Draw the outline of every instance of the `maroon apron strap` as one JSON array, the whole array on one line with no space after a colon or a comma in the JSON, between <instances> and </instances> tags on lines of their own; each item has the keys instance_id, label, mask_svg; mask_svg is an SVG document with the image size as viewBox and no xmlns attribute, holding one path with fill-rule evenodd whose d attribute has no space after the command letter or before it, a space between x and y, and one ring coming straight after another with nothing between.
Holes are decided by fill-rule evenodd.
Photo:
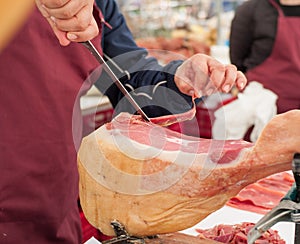
<instances>
[{"instance_id":1,"label":"maroon apron strap","mask_svg":"<svg viewBox=\"0 0 300 244\"><path fill-rule=\"evenodd\" d=\"M300 109L300 91L296 88L299 86L298 82L300 75L300 56L298 55L300 52L300 48L298 40L300 35L300 31L299 27L300 23L300 17L289 16L285 16L277 3L273 0L269 0L282 15L277 18L277 31L272 50L270 56L259 65L247 71L246 75L249 81L257 81L263 84L265 88L269 89L278 95L277 105L278 113L282 113L292 109Z\"/></svg>"}]
</instances>

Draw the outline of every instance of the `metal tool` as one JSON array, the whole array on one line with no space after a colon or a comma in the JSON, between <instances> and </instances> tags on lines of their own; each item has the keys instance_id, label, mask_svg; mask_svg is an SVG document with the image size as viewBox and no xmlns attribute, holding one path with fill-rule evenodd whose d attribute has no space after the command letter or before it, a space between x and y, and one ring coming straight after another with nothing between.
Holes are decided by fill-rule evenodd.
<instances>
[{"instance_id":1,"label":"metal tool","mask_svg":"<svg viewBox=\"0 0 300 244\"><path fill-rule=\"evenodd\" d=\"M295 180L296 188L296 195L295 200L298 204L300 201L300 154L298 153L297 152L294 156L294 158L292 164L292 169ZM295 236L294 243L300 243L300 223L296 223L295 228ZM297 214L300 215L300 211L298 209Z\"/></svg>"},{"instance_id":2,"label":"metal tool","mask_svg":"<svg viewBox=\"0 0 300 244\"><path fill-rule=\"evenodd\" d=\"M116 237L102 242L104 244L145 244L145 242L144 238L140 237L138 237L130 236L127 232L124 226L119 222L115 220L111 222L111 225L114 230Z\"/></svg>"},{"instance_id":3,"label":"metal tool","mask_svg":"<svg viewBox=\"0 0 300 244\"><path fill-rule=\"evenodd\" d=\"M299 227L300 223L300 205L299 201L300 194L298 194L300 191L300 154L296 153L293 160L292 166L292 170L295 178L295 182L289 191L276 207L274 208L258 221L254 227L249 231L247 238L249 244L253 244L262 234L274 225L279 222L292 222L296 224L295 239L295 243L298 244L300 239Z\"/></svg>"},{"instance_id":4,"label":"metal tool","mask_svg":"<svg viewBox=\"0 0 300 244\"><path fill-rule=\"evenodd\" d=\"M103 67L104 69L124 95L136 110L143 118L145 120L149 122L150 122L150 119L149 118L144 112L141 108L132 97L128 91L126 90L124 86L111 69L100 54L99 53L95 47L91 42L92 41L84 41L86 42L81 42L93 55L102 66L103 64Z\"/></svg>"}]
</instances>

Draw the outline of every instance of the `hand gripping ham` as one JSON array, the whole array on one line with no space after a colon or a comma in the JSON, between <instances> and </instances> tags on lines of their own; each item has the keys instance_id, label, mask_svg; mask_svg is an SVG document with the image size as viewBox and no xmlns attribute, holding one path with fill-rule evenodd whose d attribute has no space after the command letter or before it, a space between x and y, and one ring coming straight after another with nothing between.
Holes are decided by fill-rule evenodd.
<instances>
[{"instance_id":1,"label":"hand gripping ham","mask_svg":"<svg viewBox=\"0 0 300 244\"><path fill-rule=\"evenodd\" d=\"M121 113L110 123L104 125L83 139L78 155L78 164L80 176L80 200L85 215L89 222L107 235L115 235L110 225L111 221L116 220L123 224L131 235L144 236L176 232L193 226L210 214L223 206L229 199L237 194L243 187L271 174L291 169L291 164L294 152L300 151L300 110L295 110L274 117L265 128L257 141L254 145L241 140L222 141L198 138L183 135L153 123L144 122L140 116L133 116L126 113Z\"/></svg>"}]
</instances>

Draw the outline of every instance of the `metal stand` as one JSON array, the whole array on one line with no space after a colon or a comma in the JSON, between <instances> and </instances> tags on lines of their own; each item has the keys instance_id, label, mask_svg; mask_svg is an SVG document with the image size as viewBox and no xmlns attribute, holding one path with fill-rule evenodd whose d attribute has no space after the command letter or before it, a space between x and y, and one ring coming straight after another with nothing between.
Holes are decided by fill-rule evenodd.
<instances>
[{"instance_id":1,"label":"metal stand","mask_svg":"<svg viewBox=\"0 0 300 244\"><path fill-rule=\"evenodd\" d=\"M289 222L294 222L296 226L295 231L295 244L300 244L300 205L299 201L300 197L300 154L296 153L293 160L292 165L292 169L295 179L295 183L286 195L281 201L278 205L269 212L249 231L248 236L248 243L252 244L266 231L270 228L277 223L282 221Z\"/></svg>"}]
</instances>

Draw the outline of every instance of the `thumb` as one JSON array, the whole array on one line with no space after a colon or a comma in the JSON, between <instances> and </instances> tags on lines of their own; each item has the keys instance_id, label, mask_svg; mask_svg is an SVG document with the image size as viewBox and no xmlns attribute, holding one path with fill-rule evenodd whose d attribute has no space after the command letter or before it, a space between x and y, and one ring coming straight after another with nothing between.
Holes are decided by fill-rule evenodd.
<instances>
[{"instance_id":1,"label":"thumb","mask_svg":"<svg viewBox=\"0 0 300 244\"><path fill-rule=\"evenodd\" d=\"M46 18L52 29L55 35L59 41L59 42L62 46L66 46L70 44L71 41L67 38L67 32L59 30L56 26L54 21L50 18L52 17L48 17Z\"/></svg>"}]
</instances>

